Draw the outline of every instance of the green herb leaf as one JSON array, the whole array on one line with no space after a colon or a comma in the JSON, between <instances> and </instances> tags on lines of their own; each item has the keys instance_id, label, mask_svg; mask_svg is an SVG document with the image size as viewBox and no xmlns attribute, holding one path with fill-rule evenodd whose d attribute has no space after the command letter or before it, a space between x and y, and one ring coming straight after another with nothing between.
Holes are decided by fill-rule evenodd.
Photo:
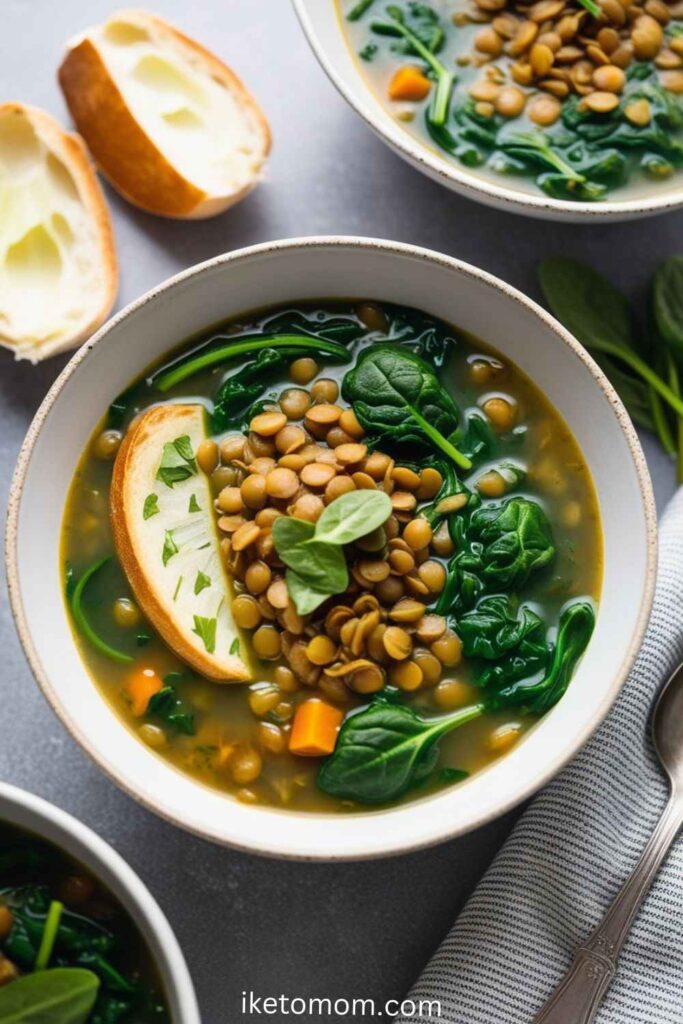
<instances>
[{"instance_id":1,"label":"green herb leaf","mask_svg":"<svg viewBox=\"0 0 683 1024\"><path fill-rule=\"evenodd\" d=\"M182 575L178 577L176 586L174 591L173 598L174 603L178 596L183 581L183 577Z\"/></svg>"},{"instance_id":2,"label":"green herb leaf","mask_svg":"<svg viewBox=\"0 0 683 1024\"><path fill-rule=\"evenodd\" d=\"M480 716L484 710L483 703L462 709L449 716L427 720L420 718L409 706L379 701L346 719L339 734L334 753L323 762L317 777L317 784L323 791L339 798L371 804L395 800L413 786L433 775L438 761L438 742L444 734Z\"/></svg>"},{"instance_id":3,"label":"green herb leaf","mask_svg":"<svg viewBox=\"0 0 683 1024\"><path fill-rule=\"evenodd\" d=\"M111 561L111 557L106 557L96 562L85 571L73 589L70 606L74 621L77 627L82 634L94 648L112 660L122 663L129 663L133 661L133 657L114 648L98 635L91 626L86 616L83 605L86 588L92 579Z\"/></svg>"},{"instance_id":4,"label":"green herb leaf","mask_svg":"<svg viewBox=\"0 0 683 1024\"><path fill-rule=\"evenodd\" d=\"M602 11L598 3L593 0L578 0L582 5L593 17L598 18L602 17Z\"/></svg>"},{"instance_id":5,"label":"green herb leaf","mask_svg":"<svg viewBox=\"0 0 683 1024\"><path fill-rule=\"evenodd\" d=\"M147 520L157 514L158 514L160 510L158 504L158 496L151 492L145 499L143 507L143 520Z\"/></svg>"},{"instance_id":6,"label":"green herb leaf","mask_svg":"<svg viewBox=\"0 0 683 1024\"><path fill-rule=\"evenodd\" d=\"M201 571L198 571L194 586L194 594L197 595L203 590L211 586L211 579L208 575Z\"/></svg>"},{"instance_id":7,"label":"green herb leaf","mask_svg":"<svg viewBox=\"0 0 683 1024\"><path fill-rule=\"evenodd\" d=\"M193 632L198 635L204 644L206 651L211 654L215 652L216 640L217 620L216 616L212 618L194 615L194 627Z\"/></svg>"},{"instance_id":8,"label":"green herb leaf","mask_svg":"<svg viewBox=\"0 0 683 1024\"><path fill-rule=\"evenodd\" d=\"M174 539L173 535L174 531L167 529L164 536L164 543L162 551L162 561L164 566L166 566L171 558L178 553L179 549Z\"/></svg>"},{"instance_id":9,"label":"green herb leaf","mask_svg":"<svg viewBox=\"0 0 683 1024\"><path fill-rule=\"evenodd\" d=\"M231 655L235 655L239 656L240 652L240 642L239 637L235 637L232 642L229 650Z\"/></svg>"},{"instance_id":10,"label":"green herb leaf","mask_svg":"<svg viewBox=\"0 0 683 1024\"><path fill-rule=\"evenodd\" d=\"M358 21L375 2L375 0L358 0L346 15L348 21Z\"/></svg>"},{"instance_id":11,"label":"green herb leaf","mask_svg":"<svg viewBox=\"0 0 683 1024\"><path fill-rule=\"evenodd\" d=\"M167 442L164 446L161 461L155 477L171 489L176 483L182 482L194 475L198 472L189 436L183 435L171 442Z\"/></svg>"},{"instance_id":12,"label":"green herb leaf","mask_svg":"<svg viewBox=\"0 0 683 1024\"><path fill-rule=\"evenodd\" d=\"M91 970L60 967L25 975L0 989L0 1019L3 1024L50 1024L86 1024L96 1001L100 984L99 979Z\"/></svg>"},{"instance_id":13,"label":"green herb leaf","mask_svg":"<svg viewBox=\"0 0 683 1024\"><path fill-rule=\"evenodd\" d=\"M368 534L386 522L392 511L391 499L385 492L378 490L356 490L333 500L325 509L315 525L315 540L338 545L350 543Z\"/></svg>"},{"instance_id":14,"label":"green herb leaf","mask_svg":"<svg viewBox=\"0 0 683 1024\"><path fill-rule=\"evenodd\" d=\"M193 513L202 512L201 508L198 503L197 499L194 493L190 497L188 509L188 513Z\"/></svg>"}]
</instances>

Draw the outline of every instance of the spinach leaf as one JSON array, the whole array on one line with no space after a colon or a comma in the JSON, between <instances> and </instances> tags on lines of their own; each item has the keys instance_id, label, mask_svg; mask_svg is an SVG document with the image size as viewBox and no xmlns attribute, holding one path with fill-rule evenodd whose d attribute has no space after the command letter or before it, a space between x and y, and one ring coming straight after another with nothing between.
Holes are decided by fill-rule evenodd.
<instances>
[{"instance_id":1,"label":"spinach leaf","mask_svg":"<svg viewBox=\"0 0 683 1024\"><path fill-rule=\"evenodd\" d=\"M313 352L343 363L349 362L351 357L344 345L318 338L293 333L280 335L266 334L244 335L234 338L218 335L197 353L182 357L163 367L149 378L149 384L163 393L199 372L221 363L226 363L241 356L250 356L265 349L282 350L289 353Z\"/></svg>"},{"instance_id":2,"label":"spinach leaf","mask_svg":"<svg viewBox=\"0 0 683 1024\"><path fill-rule=\"evenodd\" d=\"M315 590L330 595L344 591L348 583L348 572L345 557L340 546L315 540L315 524L289 516L280 516L273 524L273 540L279 557L289 569L295 572L299 580Z\"/></svg>"},{"instance_id":3,"label":"spinach leaf","mask_svg":"<svg viewBox=\"0 0 683 1024\"><path fill-rule=\"evenodd\" d=\"M667 258L658 268L653 279L653 310L657 328L677 363L683 366L683 256L678 255Z\"/></svg>"},{"instance_id":4,"label":"spinach leaf","mask_svg":"<svg viewBox=\"0 0 683 1024\"><path fill-rule=\"evenodd\" d=\"M269 382L269 375L282 370L286 365L286 358L282 351L267 348L259 352L255 360L246 364L226 379L222 384L215 398L212 416L212 428L214 433L221 433L230 429L242 430L246 428L245 413L254 402L264 394Z\"/></svg>"},{"instance_id":5,"label":"spinach leaf","mask_svg":"<svg viewBox=\"0 0 683 1024\"><path fill-rule=\"evenodd\" d=\"M427 779L434 771L438 758L438 742L443 735L481 715L485 709L483 703L462 709L449 716L427 720L420 718L409 706L378 701L366 709L348 717L341 728L334 752L323 762L317 777L317 786L328 794L364 803L382 803L396 799L417 783Z\"/></svg>"},{"instance_id":6,"label":"spinach leaf","mask_svg":"<svg viewBox=\"0 0 683 1024\"><path fill-rule=\"evenodd\" d=\"M391 514L392 510L391 498L381 490L357 490L341 496L330 503L315 524L314 540L339 545L350 543L368 534L385 523Z\"/></svg>"},{"instance_id":7,"label":"spinach leaf","mask_svg":"<svg viewBox=\"0 0 683 1024\"><path fill-rule=\"evenodd\" d=\"M80 632L91 645L102 654L117 662L125 664L133 661L132 656L111 646L92 628L84 610L85 593L89 583L111 560L110 556L95 562L84 572L74 587L71 595L70 606L75 625Z\"/></svg>"},{"instance_id":8,"label":"spinach leaf","mask_svg":"<svg viewBox=\"0 0 683 1024\"><path fill-rule=\"evenodd\" d=\"M297 610L300 615L307 615L312 613L326 600L331 596L329 590L316 588L309 583L293 569L289 568L286 573L286 581L289 594Z\"/></svg>"},{"instance_id":9,"label":"spinach leaf","mask_svg":"<svg viewBox=\"0 0 683 1024\"><path fill-rule=\"evenodd\" d=\"M572 604L564 610L560 618L557 639L548 671L540 681L518 680L491 693L485 695L486 706L491 709L522 707L529 713L543 714L558 702L566 691L577 663L584 652L592 635L595 623L595 613L589 602L579 601Z\"/></svg>"},{"instance_id":10,"label":"spinach leaf","mask_svg":"<svg viewBox=\"0 0 683 1024\"><path fill-rule=\"evenodd\" d=\"M494 660L499 658L521 644L523 640L537 640L544 635L544 624L540 617L529 607L521 607L519 615L513 614L509 597L498 595L482 599L476 608L464 614L458 619L456 630L463 643L463 653L468 657L476 657Z\"/></svg>"},{"instance_id":11,"label":"spinach leaf","mask_svg":"<svg viewBox=\"0 0 683 1024\"><path fill-rule=\"evenodd\" d=\"M378 35L397 37L403 41L404 52L413 54L422 58L436 81L427 116L429 123L435 126L442 126L446 124L452 92L455 82L455 76L435 55L443 44L445 37L437 15L426 3L408 3L406 11L394 4L385 8L389 21L373 21L370 26L371 30Z\"/></svg>"},{"instance_id":12,"label":"spinach leaf","mask_svg":"<svg viewBox=\"0 0 683 1024\"><path fill-rule=\"evenodd\" d=\"M633 418L642 425L651 427L655 426L651 412L643 416L643 409L652 410L650 389L660 395L678 416L683 416L683 401L637 351L631 321L630 308L625 298L601 275L585 264L562 258L554 258L540 263L539 280L547 302L551 310L590 351L613 382Z\"/></svg>"},{"instance_id":13,"label":"spinach leaf","mask_svg":"<svg viewBox=\"0 0 683 1024\"><path fill-rule=\"evenodd\" d=\"M432 368L418 356L405 349L388 344L379 344L363 350L355 366L345 374L342 384L342 396L351 404L359 421L374 442L440 450L462 468L469 469L472 463L448 439L458 426L458 410L451 396L440 384Z\"/></svg>"},{"instance_id":14,"label":"spinach leaf","mask_svg":"<svg viewBox=\"0 0 683 1024\"><path fill-rule=\"evenodd\" d=\"M480 596L495 590L507 592L522 589L531 574L546 566L554 559L555 551L551 529L546 515L538 504L525 498L513 497L500 504L486 504L472 513L467 524L460 527L459 549L449 562L447 582L437 604L438 614L454 614L472 606Z\"/></svg>"},{"instance_id":15,"label":"spinach leaf","mask_svg":"<svg viewBox=\"0 0 683 1024\"><path fill-rule=\"evenodd\" d=\"M160 719L178 731L187 735L195 734L194 715L187 708L184 701L177 695L176 685L187 677L182 672L171 672L164 677L164 686L150 698L147 708L147 714Z\"/></svg>"},{"instance_id":16,"label":"spinach leaf","mask_svg":"<svg viewBox=\"0 0 683 1024\"><path fill-rule=\"evenodd\" d=\"M96 975L87 969L59 967L26 975L0 989L0 1020L5 1024L58 1024L86 1024L95 1003L100 983Z\"/></svg>"}]
</instances>

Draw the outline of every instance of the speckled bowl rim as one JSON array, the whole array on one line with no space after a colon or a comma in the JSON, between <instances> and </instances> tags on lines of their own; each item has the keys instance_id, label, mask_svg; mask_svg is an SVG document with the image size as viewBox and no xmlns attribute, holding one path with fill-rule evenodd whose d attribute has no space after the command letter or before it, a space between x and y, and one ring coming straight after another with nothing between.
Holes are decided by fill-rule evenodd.
<instances>
[{"instance_id":1,"label":"speckled bowl rim","mask_svg":"<svg viewBox=\"0 0 683 1024\"><path fill-rule=\"evenodd\" d=\"M548 783L572 758L598 728L617 697L636 656L647 625L654 596L657 560L657 515L650 477L640 442L623 403L600 368L577 340L541 306L507 283L489 273L453 257L410 244L366 237L337 235L290 238L245 247L202 262L166 280L124 308L99 329L93 337L78 350L54 382L35 415L22 444L10 489L5 538L5 555L10 603L21 645L40 688L59 720L96 764L116 784L141 805L171 823L215 843L247 852L283 859L306 861L354 861L409 853L452 839L486 824L523 802ZM409 835L385 849L351 853L309 855L279 849L276 841L266 848L217 836L207 827L195 827L140 794L74 724L61 703L38 656L28 625L20 591L18 560L18 524L23 488L33 449L47 417L67 383L91 349L106 342L108 334L119 323L157 297L217 268L260 255L289 252L303 248L338 248L373 250L418 259L456 272L497 291L542 321L546 328L582 362L611 405L628 446L637 476L646 529L646 568L637 620L622 662L590 723L576 735L570 747L493 809L471 817L466 821L444 821L440 833L415 840ZM298 816L292 812L284 812L292 820Z\"/></svg>"},{"instance_id":2,"label":"speckled bowl rim","mask_svg":"<svg viewBox=\"0 0 683 1024\"><path fill-rule=\"evenodd\" d=\"M60 834L75 848L65 851L82 863L110 889L113 881L120 891L114 893L131 917L138 928L142 927L154 936L158 949L149 951L162 981L171 1010L173 1024L202 1024L191 977L180 946L167 919L153 895L132 868L113 847L77 818L41 797L9 783L0 782L0 823L7 821L45 838L48 842L61 849L60 839L53 836L52 831ZM110 873L111 879L102 878L103 869Z\"/></svg>"},{"instance_id":3,"label":"speckled bowl rim","mask_svg":"<svg viewBox=\"0 0 683 1024\"><path fill-rule=\"evenodd\" d=\"M308 12L310 2L334 4L335 0L292 0L293 7L309 44L319 63L336 89L361 119L391 148L420 171L448 188L474 200L518 214L548 219L579 222L635 219L667 212L683 206L683 175L677 193L669 190L665 196L591 203L557 200L541 195L537 196L496 184L485 179L477 180L475 174L461 171L456 164L451 165L413 138L408 131L392 124L389 116L358 73L361 88L357 97L339 73L320 40Z\"/></svg>"}]
</instances>

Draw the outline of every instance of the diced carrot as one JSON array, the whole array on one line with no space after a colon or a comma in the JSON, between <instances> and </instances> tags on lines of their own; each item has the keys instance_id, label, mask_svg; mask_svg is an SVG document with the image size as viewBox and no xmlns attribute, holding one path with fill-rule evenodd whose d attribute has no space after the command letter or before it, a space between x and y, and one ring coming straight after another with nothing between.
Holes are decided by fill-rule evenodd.
<instances>
[{"instance_id":1,"label":"diced carrot","mask_svg":"<svg viewBox=\"0 0 683 1024\"><path fill-rule=\"evenodd\" d=\"M130 677L126 685L126 690L131 700L131 708L133 715L139 717L145 714L150 700L153 695L161 690L163 685L161 680L153 668L137 669Z\"/></svg>"},{"instance_id":2,"label":"diced carrot","mask_svg":"<svg viewBox=\"0 0 683 1024\"><path fill-rule=\"evenodd\" d=\"M289 744L290 751L301 756L320 756L332 753L335 748L338 732L344 717L343 711L319 699L310 699L299 705L293 721Z\"/></svg>"},{"instance_id":3,"label":"diced carrot","mask_svg":"<svg viewBox=\"0 0 683 1024\"><path fill-rule=\"evenodd\" d=\"M391 80L388 92L391 100L419 101L424 99L430 91L432 83L418 68L408 65L398 69Z\"/></svg>"}]
</instances>

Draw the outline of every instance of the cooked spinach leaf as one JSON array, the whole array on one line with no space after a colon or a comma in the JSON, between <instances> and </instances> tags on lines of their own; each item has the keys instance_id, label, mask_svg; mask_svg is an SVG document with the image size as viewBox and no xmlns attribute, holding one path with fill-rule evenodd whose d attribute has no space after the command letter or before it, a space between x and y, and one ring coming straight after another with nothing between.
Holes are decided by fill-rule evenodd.
<instances>
[{"instance_id":1,"label":"cooked spinach leaf","mask_svg":"<svg viewBox=\"0 0 683 1024\"><path fill-rule=\"evenodd\" d=\"M391 344L378 344L363 350L355 366L345 374L342 385L342 395L352 406L359 421L374 444L384 444L390 447L401 446L442 451L462 469L469 469L472 463L455 446L449 438L458 427L458 410L451 396L439 382L432 368L417 355Z\"/></svg>"},{"instance_id":2,"label":"cooked spinach leaf","mask_svg":"<svg viewBox=\"0 0 683 1024\"><path fill-rule=\"evenodd\" d=\"M506 592L518 591L525 585L531 574L548 565L554 559L555 551L550 524L541 506L527 498L513 497L499 504L489 503L473 511L467 523L459 521L458 550L448 563L448 579L437 604L439 614L457 614L473 606L479 597L494 590Z\"/></svg>"},{"instance_id":3,"label":"cooked spinach leaf","mask_svg":"<svg viewBox=\"0 0 683 1024\"><path fill-rule=\"evenodd\" d=\"M522 607L518 614L514 614L510 597L498 595L481 599L475 609L465 613L458 619L456 630L463 643L463 653L468 657L477 657L492 660L497 659L520 645L522 641L542 638L545 631L543 620L529 607Z\"/></svg>"},{"instance_id":4,"label":"cooked spinach leaf","mask_svg":"<svg viewBox=\"0 0 683 1024\"><path fill-rule=\"evenodd\" d=\"M485 705L479 704L458 711L446 717L424 720L406 705L379 701L347 718L340 731L334 753L323 762L317 777L317 785L325 792L341 799L349 799L364 803L382 803L396 799L416 784L432 775L438 762L438 742L443 735L483 714Z\"/></svg>"},{"instance_id":5,"label":"cooked spinach leaf","mask_svg":"<svg viewBox=\"0 0 683 1024\"><path fill-rule=\"evenodd\" d=\"M84 606L86 589L93 578L107 565L111 562L111 555L93 563L82 575L74 587L71 595L70 606L75 625L88 642L98 651L112 660L122 663L129 663L133 661L132 656L113 647L99 635L92 627L86 615Z\"/></svg>"},{"instance_id":6,"label":"cooked spinach leaf","mask_svg":"<svg viewBox=\"0 0 683 1024\"><path fill-rule=\"evenodd\" d=\"M566 608L560 618L557 638L548 670L540 681L517 680L485 694L486 706L492 709L512 707L523 707L528 713L543 714L558 702L566 691L577 663L584 652L592 635L595 623L595 613L589 602L577 601Z\"/></svg>"},{"instance_id":7,"label":"cooked spinach leaf","mask_svg":"<svg viewBox=\"0 0 683 1024\"><path fill-rule=\"evenodd\" d=\"M184 701L178 696L176 686L186 678L184 673L174 672L166 675L163 680L164 686L150 698L147 709L147 714L160 719L178 731L188 735L193 735L195 731L194 720L194 714L188 710Z\"/></svg>"}]
</instances>

